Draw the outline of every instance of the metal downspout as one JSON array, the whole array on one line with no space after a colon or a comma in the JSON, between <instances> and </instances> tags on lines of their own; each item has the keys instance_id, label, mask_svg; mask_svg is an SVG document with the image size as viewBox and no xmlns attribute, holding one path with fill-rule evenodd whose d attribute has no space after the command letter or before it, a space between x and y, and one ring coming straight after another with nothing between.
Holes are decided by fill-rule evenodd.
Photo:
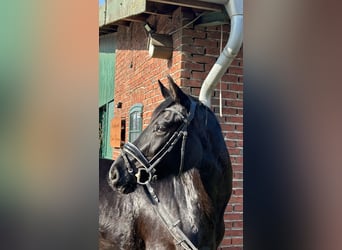
<instances>
[{"instance_id":1,"label":"metal downspout","mask_svg":"<svg viewBox=\"0 0 342 250\"><path fill-rule=\"evenodd\" d=\"M224 4L225 7L231 20L230 35L227 43L225 47L217 60L207 76L203 83L200 91L199 100L204 104L209 107L211 106L211 98L212 92L217 84L228 68L238 53L242 44L243 36L243 0L230 0L226 1L218 0L200 0L202 1L215 3Z\"/></svg>"}]
</instances>

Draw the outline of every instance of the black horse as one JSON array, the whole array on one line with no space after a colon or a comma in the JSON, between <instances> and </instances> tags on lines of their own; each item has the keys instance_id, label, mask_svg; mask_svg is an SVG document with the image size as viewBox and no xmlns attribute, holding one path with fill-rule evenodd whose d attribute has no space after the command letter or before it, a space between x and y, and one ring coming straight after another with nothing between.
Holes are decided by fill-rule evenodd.
<instances>
[{"instance_id":1,"label":"black horse","mask_svg":"<svg viewBox=\"0 0 342 250\"><path fill-rule=\"evenodd\" d=\"M217 249L224 236L224 212L232 191L232 170L229 155L222 134L220 126L214 113L208 108L193 97L186 95L174 82L169 75L169 90L159 81L161 92L165 99L155 110L150 123L134 142L125 144L120 155L114 163L109 160L100 160L99 234L100 242L100 249L125 249L129 250L144 249L164 250L169 249Z\"/></svg>"}]
</instances>

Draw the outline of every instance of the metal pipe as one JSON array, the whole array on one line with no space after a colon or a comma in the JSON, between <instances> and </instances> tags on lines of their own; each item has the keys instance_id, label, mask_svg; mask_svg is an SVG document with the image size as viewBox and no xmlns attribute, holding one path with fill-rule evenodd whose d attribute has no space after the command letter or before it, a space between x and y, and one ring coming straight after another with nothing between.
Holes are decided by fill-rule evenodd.
<instances>
[{"instance_id":1,"label":"metal pipe","mask_svg":"<svg viewBox=\"0 0 342 250\"><path fill-rule=\"evenodd\" d=\"M220 4L224 4L225 7L231 20L231 24L230 35L227 43L225 47L217 60L207 76L203 83L200 91L199 100L204 104L209 107L211 106L211 98L212 92L217 84L228 68L238 53L242 44L243 36L243 0L230 0L226 1L216 0L201 0L201 1L218 3Z\"/></svg>"}]
</instances>

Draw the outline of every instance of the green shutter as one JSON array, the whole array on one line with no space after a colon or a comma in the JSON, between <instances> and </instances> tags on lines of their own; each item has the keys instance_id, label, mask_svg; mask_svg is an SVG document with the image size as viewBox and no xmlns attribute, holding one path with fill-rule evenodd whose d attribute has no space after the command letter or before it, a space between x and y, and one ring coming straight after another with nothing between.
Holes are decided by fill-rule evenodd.
<instances>
[{"instance_id":1,"label":"green shutter","mask_svg":"<svg viewBox=\"0 0 342 250\"><path fill-rule=\"evenodd\" d=\"M101 37L100 36L99 53L99 108L105 104L114 99L115 73L115 41L113 35L109 35Z\"/></svg>"},{"instance_id":2,"label":"green shutter","mask_svg":"<svg viewBox=\"0 0 342 250\"><path fill-rule=\"evenodd\" d=\"M115 82L114 84L115 76L115 40L113 35L100 36L99 44L99 107L99 118L100 132L99 136L100 140L100 157L104 158L108 158L112 159L112 149L110 145L110 126L111 121L114 116L114 90Z\"/></svg>"}]
</instances>

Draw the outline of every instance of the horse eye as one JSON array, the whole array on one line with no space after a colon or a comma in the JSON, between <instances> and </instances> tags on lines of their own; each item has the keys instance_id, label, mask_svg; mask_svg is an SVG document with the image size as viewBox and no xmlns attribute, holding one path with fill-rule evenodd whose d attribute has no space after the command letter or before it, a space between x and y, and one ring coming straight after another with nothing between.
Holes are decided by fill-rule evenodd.
<instances>
[{"instance_id":1,"label":"horse eye","mask_svg":"<svg viewBox=\"0 0 342 250\"><path fill-rule=\"evenodd\" d=\"M153 131L154 132L161 134L165 133L166 131L166 127L160 124L155 124Z\"/></svg>"}]
</instances>

